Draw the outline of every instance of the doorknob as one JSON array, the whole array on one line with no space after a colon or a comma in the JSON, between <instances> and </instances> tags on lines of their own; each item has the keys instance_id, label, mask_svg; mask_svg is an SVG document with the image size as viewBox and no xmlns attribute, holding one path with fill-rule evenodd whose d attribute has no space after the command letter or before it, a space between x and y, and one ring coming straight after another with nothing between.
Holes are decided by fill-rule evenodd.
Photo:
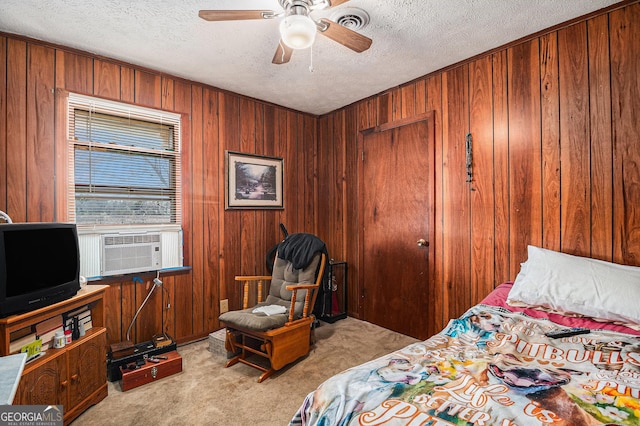
<instances>
[{"instance_id":1,"label":"doorknob","mask_svg":"<svg viewBox=\"0 0 640 426\"><path fill-rule=\"evenodd\" d=\"M430 244L424 239L420 239L417 241L417 245L420 247L426 247Z\"/></svg>"}]
</instances>

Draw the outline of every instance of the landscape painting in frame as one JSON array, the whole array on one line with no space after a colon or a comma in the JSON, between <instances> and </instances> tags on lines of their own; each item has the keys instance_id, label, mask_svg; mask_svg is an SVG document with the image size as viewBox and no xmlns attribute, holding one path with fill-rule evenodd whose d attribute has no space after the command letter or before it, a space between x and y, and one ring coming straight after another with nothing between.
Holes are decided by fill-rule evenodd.
<instances>
[{"instance_id":1,"label":"landscape painting in frame","mask_svg":"<svg viewBox=\"0 0 640 426\"><path fill-rule=\"evenodd\" d=\"M226 197L226 209L283 209L283 159L277 158L226 151L226 182L227 186Z\"/></svg>"}]
</instances>

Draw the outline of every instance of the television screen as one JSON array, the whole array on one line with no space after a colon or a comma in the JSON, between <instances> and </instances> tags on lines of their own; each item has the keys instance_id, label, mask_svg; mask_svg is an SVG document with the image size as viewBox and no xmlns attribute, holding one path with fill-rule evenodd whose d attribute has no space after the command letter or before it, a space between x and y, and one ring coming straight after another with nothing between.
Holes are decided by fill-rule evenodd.
<instances>
[{"instance_id":1,"label":"television screen","mask_svg":"<svg viewBox=\"0 0 640 426\"><path fill-rule=\"evenodd\" d=\"M75 224L45 223L0 224L0 316L36 309L63 300L76 294L79 287L79 257L77 233Z\"/></svg>"}]
</instances>

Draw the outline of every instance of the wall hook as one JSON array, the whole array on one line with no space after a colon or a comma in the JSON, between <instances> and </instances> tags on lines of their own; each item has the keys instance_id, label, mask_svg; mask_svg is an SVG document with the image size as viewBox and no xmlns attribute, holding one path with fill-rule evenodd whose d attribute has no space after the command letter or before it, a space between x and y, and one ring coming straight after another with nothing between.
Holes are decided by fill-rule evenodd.
<instances>
[{"instance_id":1,"label":"wall hook","mask_svg":"<svg viewBox=\"0 0 640 426\"><path fill-rule=\"evenodd\" d=\"M466 136L466 168L467 178L466 182L471 183L473 179L473 173L472 166L473 162L472 155L473 157L472 148L472 136L469 132Z\"/></svg>"}]
</instances>

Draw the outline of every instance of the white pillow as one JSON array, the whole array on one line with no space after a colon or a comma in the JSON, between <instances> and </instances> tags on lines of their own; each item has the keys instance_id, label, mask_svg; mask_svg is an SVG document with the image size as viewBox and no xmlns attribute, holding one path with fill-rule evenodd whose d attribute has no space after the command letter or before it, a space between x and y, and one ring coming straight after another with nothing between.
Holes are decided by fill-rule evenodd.
<instances>
[{"instance_id":1,"label":"white pillow","mask_svg":"<svg viewBox=\"0 0 640 426\"><path fill-rule=\"evenodd\" d=\"M521 269L507 298L507 304L514 306L525 306L540 307L564 313L574 314L612 321L640 323L640 267L627 266L598 260L570 255L528 245L528 260L521 265Z\"/></svg>"}]
</instances>

